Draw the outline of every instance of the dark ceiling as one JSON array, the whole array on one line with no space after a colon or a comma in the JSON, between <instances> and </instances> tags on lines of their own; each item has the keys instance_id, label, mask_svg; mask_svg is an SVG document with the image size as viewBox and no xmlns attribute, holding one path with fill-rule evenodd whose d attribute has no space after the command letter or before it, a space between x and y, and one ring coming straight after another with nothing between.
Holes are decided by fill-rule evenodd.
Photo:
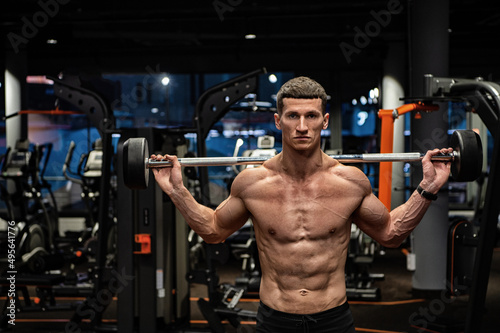
<instances>
[{"instance_id":1,"label":"dark ceiling","mask_svg":"<svg viewBox=\"0 0 500 333\"><path fill-rule=\"evenodd\" d=\"M117 1L53 0L2 0L0 13L1 31L4 37L4 54L26 55L29 74L55 75L62 71L81 73L124 72L142 72L155 71L192 73L201 72L246 72L263 66L272 71L317 72L343 73L343 77L360 78L364 76L368 82L380 72L389 43L399 43L407 48L409 13L415 0L395 0L373 1L364 0L334 1L329 0L307 1L221 0L193 1L169 1L129 0ZM450 12L450 74L462 76L482 76L494 81L500 74L500 48L496 45L500 40L500 1L449 0ZM342 43L353 44L357 28L364 30L369 22L374 22L374 15L394 4L399 4L400 12L391 16L370 39L369 43L359 53L352 53L349 62L341 48ZM243 37L248 33L256 33L257 39L248 40ZM47 44L48 39L57 39L57 44ZM401 54L405 61L409 55Z\"/></svg>"}]
</instances>

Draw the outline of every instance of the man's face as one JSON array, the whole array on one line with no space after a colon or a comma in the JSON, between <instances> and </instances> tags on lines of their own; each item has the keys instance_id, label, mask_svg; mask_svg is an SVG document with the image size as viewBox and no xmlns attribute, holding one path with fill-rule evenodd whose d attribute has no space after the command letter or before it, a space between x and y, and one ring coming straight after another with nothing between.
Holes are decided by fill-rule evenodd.
<instances>
[{"instance_id":1,"label":"man's face","mask_svg":"<svg viewBox=\"0 0 500 333\"><path fill-rule=\"evenodd\" d=\"M275 113L275 124L278 130L282 130L283 140L283 146L287 145L292 147L297 150L305 150L319 146L321 138L321 130L327 128L329 116L328 114L323 115L321 107L321 99L317 98L313 99L305 99L285 98L283 101L283 107L281 116Z\"/></svg>"}]
</instances>

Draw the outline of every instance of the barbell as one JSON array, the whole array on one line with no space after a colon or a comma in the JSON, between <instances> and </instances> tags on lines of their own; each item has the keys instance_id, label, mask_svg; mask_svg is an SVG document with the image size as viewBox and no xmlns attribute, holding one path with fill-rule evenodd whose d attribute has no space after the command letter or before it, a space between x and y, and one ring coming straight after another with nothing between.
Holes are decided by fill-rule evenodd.
<instances>
[{"instance_id":1,"label":"barbell","mask_svg":"<svg viewBox=\"0 0 500 333\"><path fill-rule=\"evenodd\" d=\"M450 145L453 149L453 153L433 156L432 161L450 162L452 178L456 181L462 182L475 180L481 175L483 158L480 136L472 130L457 130L451 136ZM144 138L128 138L122 146L123 166L123 176L125 185L131 189L146 189L149 182L149 169L156 168L172 167L172 162L152 160L149 157L148 141ZM328 155L343 163L402 162L408 162L421 161L425 154L414 151L414 153L373 153L338 155ZM271 157L266 156L252 157L237 157L201 157L179 158L178 160L181 166L196 167L238 165L255 165L262 164Z\"/></svg>"}]
</instances>

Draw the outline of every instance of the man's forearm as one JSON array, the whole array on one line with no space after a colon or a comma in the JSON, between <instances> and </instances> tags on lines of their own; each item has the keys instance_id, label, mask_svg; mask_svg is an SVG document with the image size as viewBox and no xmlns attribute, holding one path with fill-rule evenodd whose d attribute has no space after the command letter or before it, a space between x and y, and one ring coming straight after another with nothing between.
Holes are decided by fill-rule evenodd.
<instances>
[{"instance_id":1,"label":"man's forearm","mask_svg":"<svg viewBox=\"0 0 500 333\"><path fill-rule=\"evenodd\" d=\"M416 191L414 191L406 203L398 207L390 212L391 220L389 235L390 235L388 242L390 242L393 247L399 246L404 240L415 228L419 223L425 214L432 201L423 197Z\"/></svg>"},{"instance_id":2,"label":"man's forearm","mask_svg":"<svg viewBox=\"0 0 500 333\"><path fill-rule=\"evenodd\" d=\"M214 233L214 223L213 225L214 210L211 209L198 203L187 189L183 186L166 193L170 198L178 210L183 216L190 227L200 236L204 239L209 239Z\"/></svg>"}]
</instances>

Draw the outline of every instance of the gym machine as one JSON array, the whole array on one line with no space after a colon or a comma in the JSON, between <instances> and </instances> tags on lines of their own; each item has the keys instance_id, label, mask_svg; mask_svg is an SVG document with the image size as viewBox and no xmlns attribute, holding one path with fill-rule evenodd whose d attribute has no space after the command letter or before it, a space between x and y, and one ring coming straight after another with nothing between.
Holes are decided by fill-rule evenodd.
<instances>
[{"instance_id":1,"label":"gym machine","mask_svg":"<svg viewBox=\"0 0 500 333\"><path fill-rule=\"evenodd\" d=\"M77 309L71 320L66 326L67 331L78 330L83 319L90 319L92 330L96 331L143 332L155 332L162 324L160 318L164 318L166 323L174 319L178 307L174 305L176 300L184 307L189 306L188 299L182 297L182 291L175 286L176 281L186 281L175 276L175 260L180 253L173 245L176 238L174 229L176 222L172 223L173 209L163 199L159 190L152 187L140 196L124 188L121 178L120 168L116 168L116 188L112 188L114 183L112 176L112 163L121 160L121 154L114 155L112 140L113 136L119 136L118 148L130 135L143 135L151 141L152 148L159 144L162 149L162 135L158 129L123 129L117 130L111 108L106 101L97 94L85 88L78 78L69 77L62 80L54 79L54 90L56 95L82 109L99 132L101 140L99 157L89 155L87 164L100 161L101 166L100 175L97 220L99 226L97 241L96 263L93 273L93 291ZM105 325L102 320L103 314L111 302L113 296L117 296L117 325ZM108 265L108 240L116 219L117 259L113 265ZM108 208L112 206L110 190L116 200L114 204L116 216L110 215ZM90 168L83 173L84 176L100 171ZM171 144L176 148L183 145L181 141L176 141Z\"/></svg>"},{"instance_id":2,"label":"gym machine","mask_svg":"<svg viewBox=\"0 0 500 333\"><path fill-rule=\"evenodd\" d=\"M102 315L112 299L99 302L99 308L95 307L96 300L103 300L102 295L111 296L116 295L116 290L111 291L110 287L116 280L116 268L108 266L107 255L107 250L109 235L114 223L113 216L110 216L111 198L110 194L111 188L113 148L112 143L112 135L116 133L114 116L107 102L98 94L84 87L80 79L75 76L65 76L61 78L50 78L54 83L54 95L59 98L68 102L83 111L100 134L102 145L101 178L98 203L99 209L97 214L99 226L95 266L92 270L93 289L91 293L77 309L70 322L66 325L66 329L70 331L79 325L82 320L89 316L91 321L91 325L94 330L117 330L112 325L104 325L102 321Z\"/></svg>"},{"instance_id":3,"label":"gym machine","mask_svg":"<svg viewBox=\"0 0 500 333\"><path fill-rule=\"evenodd\" d=\"M351 234L346 261L345 275L346 283L346 292L348 301L379 301L381 298L381 289L375 286L375 281L380 281L385 279L385 275L380 273L370 273L369 268L373 263L376 253L378 245L371 238L366 235L353 223L351 226Z\"/></svg>"},{"instance_id":4,"label":"gym machine","mask_svg":"<svg viewBox=\"0 0 500 333\"><path fill-rule=\"evenodd\" d=\"M255 321L257 313L253 311L246 310L236 307L246 290L237 286L228 284L219 284L219 276L216 274L215 263L225 264L228 260L230 254L230 250L228 245L224 243L214 244L203 243L205 248L206 260L206 269L198 269L190 271L187 275L187 280L192 283L203 284L207 286L208 296L208 301L202 298L198 299L197 304L205 319L206 319L211 330L216 333L224 333L225 329L222 323L223 320L227 320L233 327L238 328L242 321Z\"/></svg>"},{"instance_id":5,"label":"gym machine","mask_svg":"<svg viewBox=\"0 0 500 333\"><path fill-rule=\"evenodd\" d=\"M17 247L16 256L17 270L29 273L40 274L49 269L58 269L63 263L54 256L56 248L54 240L58 232L57 217L57 207L50 186L44 179L45 170L49 160L52 146L51 144L33 145L27 139L18 141L13 149L8 149L4 157L0 177L14 183L14 191L10 192L6 187L1 187L1 199L6 203L9 221L16 221L16 241ZM42 198L42 190L48 190L51 202Z\"/></svg>"},{"instance_id":6,"label":"gym machine","mask_svg":"<svg viewBox=\"0 0 500 333\"><path fill-rule=\"evenodd\" d=\"M93 149L86 153L81 155L76 170L72 170L70 166L76 146L75 142L71 140L62 170L64 177L72 183L81 187L81 197L86 210L85 227L84 231L72 232L67 232L65 235L69 242L76 246L86 255L95 256L96 252L96 247L97 233L99 228L98 217L99 208L98 203L100 184L102 173L102 143L101 139L97 139L93 144Z\"/></svg>"},{"instance_id":7,"label":"gym machine","mask_svg":"<svg viewBox=\"0 0 500 333\"><path fill-rule=\"evenodd\" d=\"M475 112L481 119L493 137L494 144L487 178L485 200L483 208L479 218L479 232L478 239L472 241L477 243L477 248L469 250L475 252L472 272L468 272L466 278L471 281L468 291L470 295L467 307L467 314L465 322L465 333L480 332L485 308L485 302L497 229L498 217L500 213L500 206L497 201L500 196L500 175L498 171L500 166L500 87L497 83L486 81L480 78L474 79L469 79L438 77L429 74L424 77L424 96L421 100L436 101L454 101L463 102L469 110ZM462 233L462 239L470 246L472 235L467 232L463 231L458 227L457 231ZM460 227L465 229L465 223Z\"/></svg>"},{"instance_id":8,"label":"gym machine","mask_svg":"<svg viewBox=\"0 0 500 333\"><path fill-rule=\"evenodd\" d=\"M189 287L185 277L188 267L187 225L175 211L175 207L163 194L159 187L153 186L142 192L131 191L124 186L122 169L117 167L117 193L118 247L118 272L127 272L134 278L118 295L118 311L117 315L119 332L155 332L167 325L187 322L189 315ZM140 128L136 129L122 129L119 143L117 160L119 164L124 160L120 148L128 137L136 135L148 137L152 151L161 151L176 152L182 156L187 150L184 133L180 131L149 128ZM165 133L170 133L170 140L164 140Z\"/></svg>"},{"instance_id":9,"label":"gym machine","mask_svg":"<svg viewBox=\"0 0 500 333\"><path fill-rule=\"evenodd\" d=\"M34 145L25 139L18 141L13 149L9 148L4 156L0 176L8 182L14 182L13 190L8 191L8 187L1 186L1 196L7 207L9 226L12 222L14 231L9 230L9 234L15 234L15 243L17 247L14 260L8 262L15 263L4 267L17 272L16 281L15 310L20 312L33 311L74 310L75 303L56 304L54 287L66 282L66 277L60 274L45 273L50 270L59 270L64 266L67 259L72 260L71 256L66 253L57 239L58 231L58 221L57 208L52 191L44 176L52 148L52 144ZM7 301L4 306L0 320L0 331L7 328ZM2 293L9 283L7 276L0 276L0 282ZM37 302L32 302L28 286L34 286ZM48 191L51 201L43 198L42 191Z\"/></svg>"}]
</instances>

